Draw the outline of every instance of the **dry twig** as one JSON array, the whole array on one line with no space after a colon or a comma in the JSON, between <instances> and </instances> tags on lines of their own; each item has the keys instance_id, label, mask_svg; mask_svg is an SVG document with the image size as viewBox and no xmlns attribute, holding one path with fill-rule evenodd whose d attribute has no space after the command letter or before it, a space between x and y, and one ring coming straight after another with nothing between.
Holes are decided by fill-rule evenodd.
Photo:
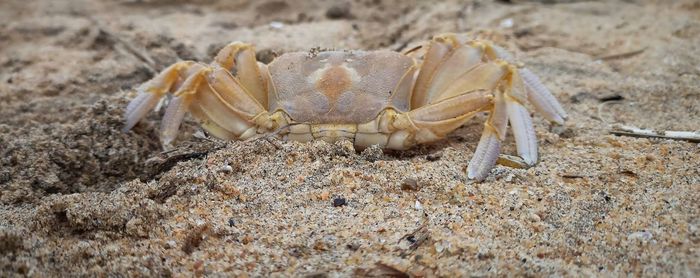
<instances>
[{"instance_id":1,"label":"dry twig","mask_svg":"<svg viewBox=\"0 0 700 278\"><path fill-rule=\"evenodd\" d=\"M622 53L618 53L614 54L604 55L596 57L596 60L601 60L605 61L609 60L624 59L632 57L638 55L642 53L646 50L646 48L642 48L642 49Z\"/></svg>"},{"instance_id":2,"label":"dry twig","mask_svg":"<svg viewBox=\"0 0 700 278\"><path fill-rule=\"evenodd\" d=\"M643 138L660 138L676 140L683 140L696 143L700 143L700 132L680 131L671 131L657 130L643 129L635 127L623 125L615 124L610 132L612 134L620 136L627 136Z\"/></svg>"}]
</instances>

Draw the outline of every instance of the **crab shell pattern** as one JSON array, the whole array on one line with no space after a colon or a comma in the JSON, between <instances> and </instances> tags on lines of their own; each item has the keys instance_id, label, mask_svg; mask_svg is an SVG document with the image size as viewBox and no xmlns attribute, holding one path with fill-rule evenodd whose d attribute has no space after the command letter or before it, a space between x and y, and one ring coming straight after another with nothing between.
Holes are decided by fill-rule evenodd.
<instances>
[{"instance_id":1,"label":"crab shell pattern","mask_svg":"<svg viewBox=\"0 0 700 278\"><path fill-rule=\"evenodd\" d=\"M508 52L488 41L459 39L455 34L444 34L435 37L416 51L401 53L390 51L343 51L297 52L283 54L267 65L256 61L254 48L249 44L234 42L223 48L210 65L189 61L176 62L137 89L138 94L129 104L125 113L127 131L157 105L160 99L171 93L171 98L162 121L160 138L164 146L169 146L176 136L184 115L190 112L210 134L223 139L244 140L272 134L286 140L305 141L320 139L332 142L341 139L351 140L358 149L377 144L384 148L402 150L417 144L439 140L462 125L480 111L489 112L480 141L468 166L468 178L483 180L495 165L509 122L514 134L518 155L527 166L538 162L537 141L531 117L524 104L529 103L549 121L562 124L567 115L559 103L533 73L516 62Z\"/></svg>"}]
</instances>

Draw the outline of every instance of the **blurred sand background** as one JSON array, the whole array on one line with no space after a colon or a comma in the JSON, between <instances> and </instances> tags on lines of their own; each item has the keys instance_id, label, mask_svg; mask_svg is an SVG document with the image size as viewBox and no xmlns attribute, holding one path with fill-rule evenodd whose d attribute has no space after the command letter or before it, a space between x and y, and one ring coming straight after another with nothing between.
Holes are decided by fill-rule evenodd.
<instances>
[{"instance_id":1,"label":"blurred sand background","mask_svg":"<svg viewBox=\"0 0 700 278\"><path fill-rule=\"evenodd\" d=\"M192 1L138 0L96 1L10 0L0 1L0 276L217 276L221 274L240 276L501 276L511 273L528 276L700 276L700 145L691 142L614 136L608 133L614 123L664 130L700 131L700 1L409 1L371 0L351 2L317 1ZM465 167L477 144L485 115L481 115L443 141L402 152L383 152L375 147L358 152L347 142L218 142L192 136L199 129L193 119L187 119L176 151L162 155L157 135L159 114L153 113L130 133L121 133L122 114L132 88L175 61L189 59L209 62L218 49L234 39L255 43L261 60L268 61L278 54L318 47L332 49L402 49L442 32L486 34L511 50L542 78L571 115L564 127L554 127L535 114L542 161L535 167L525 170L497 166L483 184L466 180ZM512 139L503 152L514 153Z\"/></svg>"}]
</instances>

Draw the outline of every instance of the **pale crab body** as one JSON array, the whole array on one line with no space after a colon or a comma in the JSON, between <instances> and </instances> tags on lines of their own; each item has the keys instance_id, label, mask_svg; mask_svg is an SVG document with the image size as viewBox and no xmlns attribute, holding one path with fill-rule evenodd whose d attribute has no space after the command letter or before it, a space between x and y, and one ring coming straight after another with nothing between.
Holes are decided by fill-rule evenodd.
<instances>
[{"instance_id":1,"label":"pale crab body","mask_svg":"<svg viewBox=\"0 0 700 278\"><path fill-rule=\"evenodd\" d=\"M486 41L458 39L457 35L445 34L436 37L420 49L420 53L403 54L391 51L346 51L298 52L283 54L267 65L257 62L252 45L236 42L222 49L210 65L187 61L175 63L138 88L138 96L127 106L125 130L129 130L155 106L165 94L173 94L161 124L161 139L164 146L172 144L185 113L190 112L210 134L223 139L244 140L272 133L284 139L304 142L319 139L333 142L340 139L350 140L359 148L375 145L391 149L405 149L417 144L439 140L461 126L478 112L486 111L490 113L481 138L468 168L468 177L483 180L496 163L509 121L513 131L518 154L527 165L534 165L538 160L537 143L531 117L523 104L529 102L550 121L562 124L566 116L561 106L535 75L515 62L505 50Z\"/></svg>"},{"instance_id":2,"label":"pale crab body","mask_svg":"<svg viewBox=\"0 0 700 278\"><path fill-rule=\"evenodd\" d=\"M332 142L341 139L352 140L356 146L361 148L373 145L396 149L402 149L409 146L402 144L391 144L389 139L394 131L387 127L381 129L378 124L389 115L408 111L410 90L415 78L415 64L413 59L395 52L387 51L326 51L311 56L305 52L288 53L276 59L268 65L271 83L268 95L269 111L274 111L273 118L282 118L289 127L289 132L282 136L287 139L304 142L319 139Z\"/></svg>"}]
</instances>

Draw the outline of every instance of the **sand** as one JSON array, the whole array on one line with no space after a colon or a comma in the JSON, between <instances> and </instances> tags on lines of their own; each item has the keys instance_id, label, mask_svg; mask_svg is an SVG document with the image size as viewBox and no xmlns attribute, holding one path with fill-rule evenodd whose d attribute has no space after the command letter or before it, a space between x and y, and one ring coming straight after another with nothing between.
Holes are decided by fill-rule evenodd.
<instances>
[{"instance_id":1,"label":"sand","mask_svg":"<svg viewBox=\"0 0 700 278\"><path fill-rule=\"evenodd\" d=\"M700 2L691 0L667 1L425 1L227 1L205 0L195 2L150 0L90 1L12 0L0 4L0 276L316 276L571 276L670 276L691 277L700 275L700 146L693 142L613 136L609 132L613 123L663 130L700 131ZM397 153L374 148L358 151L349 143L303 143L277 141L225 142L199 136L197 123L188 117L174 151L163 154L157 136L160 114L154 112L131 132L121 133L124 109L133 88L173 62L189 59L207 62L220 47L233 40L253 42L265 62L284 52L314 49L404 49L441 32L482 34L507 47L543 79L571 116L564 126L556 127L534 115L541 156L539 165L526 170L497 166L482 184L468 180L464 171L477 143L485 115L481 115L440 142ZM513 141L509 138L503 152L514 153Z\"/></svg>"}]
</instances>

